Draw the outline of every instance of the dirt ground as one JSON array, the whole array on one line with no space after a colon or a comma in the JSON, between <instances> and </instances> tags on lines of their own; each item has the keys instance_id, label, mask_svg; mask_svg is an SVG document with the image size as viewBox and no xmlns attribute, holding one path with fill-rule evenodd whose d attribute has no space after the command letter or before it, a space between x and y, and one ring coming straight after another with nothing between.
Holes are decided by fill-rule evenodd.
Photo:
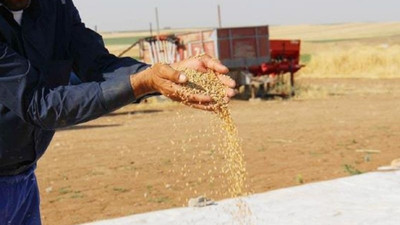
<instances>
[{"instance_id":1,"label":"dirt ground","mask_svg":"<svg viewBox=\"0 0 400 225\"><path fill-rule=\"evenodd\" d=\"M170 103L130 105L115 113L85 124L60 131L56 135L48 151L39 163L37 174L41 190L43 224L69 225L186 205L188 198L206 194L215 199L225 198L224 183L218 169L224 159L214 151L215 135L210 126L213 115ZM256 193L297 185L352 175L362 172L374 171L378 166L389 164L394 159L400 157L400 79L383 80L327 79L301 79L298 98L287 100L261 101L233 101L231 107L242 141L247 165L249 191ZM359 151L378 150L375 154L363 153Z\"/></svg>"}]
</instances>

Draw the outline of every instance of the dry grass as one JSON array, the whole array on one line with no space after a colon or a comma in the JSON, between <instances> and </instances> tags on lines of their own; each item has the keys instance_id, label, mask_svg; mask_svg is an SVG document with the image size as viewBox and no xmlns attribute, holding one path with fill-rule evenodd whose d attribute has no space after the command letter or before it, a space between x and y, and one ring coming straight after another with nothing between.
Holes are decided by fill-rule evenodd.
<instances>
[{"instance_id":1,"label":"dry grass","mask_svg":"<svg viewBox=\"0 0 400 225\"><path fill-rule=\"evenodd\" d=\"M328 41L350 39L360 39L382 37L386 37L400 35L400 22L388 22L386 23L354 23L342 24L320 25L306 25L284 26L270 26L270 37L273 39L300 39L304 41Z\"/></svg>"},{"instance_id":2,"label":"dry grass","mask_svg":"<svg viewBox=\"0 0 400 225\"><path fill-rule=\"evenodd\" d=\"M111 46L107 46L107 48L111 53L115 55L119 55L122 52L129 47L131 46L129 45L109 45ZM140 47L136 46L135 47L131 49L131 50L124 54L124 57L129 57L136 58L136 60L139 56L139 48Z\"/></svg>"},{"instance_id":3,"label":"dry grass","mask_svg":"<svg viewBox=\"0 0 400 225\"><path fill-rule=\"evenodd\" d=\"M111 53L117 55L122 52L130 46L131 45L108 45L107 48ZM129 56L135 58L139 56L139 49L140 48L136 47L131 50L132 51L127 52L125 56Z\"/></svg>"},{"instance_id":4,"label":"dry grass","mask_svg":"<svg viewBox=\"0 0 400 225\"><path fill-rule=\"evenodd\" d=\"M309 64L301 71L301 75L305 77L332 78L394 78L400 77L400 45L389 46L387 45L373 46L358 44L356 43L350 48L332 47L321 50L313 55Z\"/></svg>"},{"instance_id":5,"label":"dry grass","mask_svg":"<svg viewBox=\"0 0 400 225\"><path fill-rule=\"evenodd\" d=\"M306 54L311 56L311 60L299 74L303 77L322 78L395 78L400 77L400 22L388 22L386 23L362 23L319 25L276 26L270 26L270 35L272 39L299 39L303 40L301 53Z\"/></svg>"}]
</instances>

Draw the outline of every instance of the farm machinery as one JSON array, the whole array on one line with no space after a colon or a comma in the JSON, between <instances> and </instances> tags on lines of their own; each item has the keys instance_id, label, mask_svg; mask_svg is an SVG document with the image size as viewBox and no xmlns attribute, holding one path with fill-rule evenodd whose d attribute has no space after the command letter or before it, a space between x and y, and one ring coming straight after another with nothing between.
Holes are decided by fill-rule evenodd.
<instances>
[{"instance_id":1,"label":"farm machinery","mask_svg":"<svg viewBox=\"0 0 400 225\"><path fill-rule=\"evenodd\" d=\"M179 61L192 56L205 53L220 60L225 65L230 69L230 76L236 81L238 89L241 89L239 97L246 98L265 97L278 95L284 97L294 96L295 73L303 67L300 63L300 40L269 40L269 26L256 26L254 27L218 28L193 32L170 35L147 37L138 41L140 58L144 62L153 64L158 62L171 63Z\"/></svg>"}]
</instances>

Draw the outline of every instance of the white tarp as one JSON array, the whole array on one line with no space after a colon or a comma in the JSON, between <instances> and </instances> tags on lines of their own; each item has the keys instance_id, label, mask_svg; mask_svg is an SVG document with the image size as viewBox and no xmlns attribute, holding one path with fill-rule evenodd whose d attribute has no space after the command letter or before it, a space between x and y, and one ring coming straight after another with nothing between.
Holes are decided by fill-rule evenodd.
<instances>
[{"instance_id":1,"label":"white tarp","mask_svg":"<svg viewBox=\"0 0 400 225\"><path fill-rule=\"evenodd\" d=\"M153 212L86 224L87 225L176 225L184 224L197 225L225 224L284 225L400 225L400 171L394 172L378 172L349 177L328 181L310 184L253 195L242 199L250 208L252 215L244 217L237 214L237 207L238 199L230 199L219 202L215 205L202 208L179 208Z\"/></svg>"}]
</instances>

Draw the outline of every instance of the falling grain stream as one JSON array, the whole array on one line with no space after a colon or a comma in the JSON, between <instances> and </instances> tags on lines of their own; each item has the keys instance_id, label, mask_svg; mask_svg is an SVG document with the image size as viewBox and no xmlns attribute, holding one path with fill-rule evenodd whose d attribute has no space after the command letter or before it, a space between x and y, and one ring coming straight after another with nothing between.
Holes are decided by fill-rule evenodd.
<instances>
[{"instance_id":1,"label":"falling grain stream","mask_svg":"<svg viewBox=\"0 0 400 225\"><path fill-rule=\"evenodd\" d=\"M225 192L228 191L230 197L234 198L245 195L247 194L246 189L246 167L237 128L234 122L226 100L226 87L222 83L218 77L224 75L219 75L210 70L206 73L202 73L191 69L178 69L188 77L188 83L184 85L180 94L185 97L189 94L199 94L211 96L214 102L213 112L217 115L218 121L214 129L219 131L221 140L219 142L217 149L223 155L225 162L221 169L221 172L225 177L228 190L220 190ZM240 224L250 224L248 217L252 214L246 203L242 200L238 200L237 205L237 210L232 212L235 219Z\"/></svg>"}]
</instances>

